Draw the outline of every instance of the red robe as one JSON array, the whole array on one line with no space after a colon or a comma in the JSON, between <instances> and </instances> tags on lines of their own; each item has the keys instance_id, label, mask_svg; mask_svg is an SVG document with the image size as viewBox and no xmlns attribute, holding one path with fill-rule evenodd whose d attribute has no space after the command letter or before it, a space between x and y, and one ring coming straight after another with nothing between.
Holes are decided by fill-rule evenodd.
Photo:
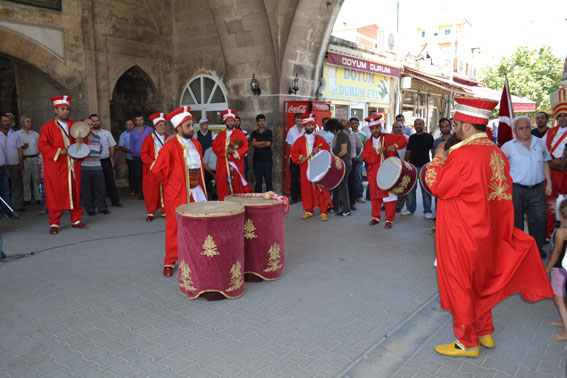
<instances>
[{"instance_id":1,"label":"red robe","mask_svg":"<svg viewBox=\"0 0 567 378\"><path fill-rule=\"evenodd\" d=\"M332 203L329 191L311 182L307 178L307 170L309 162L307 161L302 163L299 158L301 156L308 156L308 152L307 142L305 136L303 135L294 142L291 151L291 157L292 161L300 166L301 194L303 207L305 211L313 214L314 208L317 205L321 214L328 214L328 208ZM315 135L314 147L319 146L320 150L330 151L330 146L321 136Z\"/></svg>"},{"instance_id":2,"label":"red robe","mask_svg":"<svg viewBox=\"0 0 567 378\"><path fill-rule=\"evenodd\" d=\"M163 184L164 190L164 200L167 217L166 218L166 253L164 261L164 266L174 266L178 256L178 248L177 225L175 210L178 206L195 201L190 194L189 179L187 173L188 169L184 155L184 144L180 137L176 136L165 143L165 144L160 150L159 155L152 168L151 171L157 181ZM199 153L201 162L201 172L199 180L199 184L206 197L206 192L204 182L204 173L202 157L202 148L200 143L196 139L192 139L193 144Z\"/></svg>"},{"instance_id":3,"label":"red robe","mask_svg":"<svg viewBox=\"0 0 567 378\"><path fill-rule=\"evenodd\" d=\"M41 127L38 143L38 148L42 155L44 167L44 181L46 201L46 205L50 213L50 224L55 225L59 225L59 220L62 210L71 210L71 219L73 223L78 223L82 216L82 209L80 201L81 185L81 163L73 159L68 155L61 155L60 151L75 143L75 139L69 134L69 130L66 130L70 140L68 143L63 131L53 118ZM76 121L69 119L68 124L69 128ZM59 213L57 216L52 212Z\"/></svg>"},{"instance_id":4,"label":"red robe","mask_svg":"<svg viewBox=\"0 0 567 378\"><path fill-rule=\"evenodd\" d=\"M547 208L547 227L546 238L551 238L556 222L556 201L560 193L563 195L567 194L567 172L558 170L558 167L549 167L552 169L550 170L552 183L552 193L550 196L546 196ZM548 130L545 136L546 140L546 146L553 159L555 158L552 153L553 144L552 143L559 129L559 125ZM559 147L562 143L564 146L567 142L567 136L558 144Z\"/></svg>"},{"instance_id":5,"label":"red robe","mask_svg":"<svg viewBox=\"0 0 567 378\"><path fill-rule=\"evenodd\" d=\"M155 147L155 142L156 138L154 132L146 137L142 143L141 150L141 159L143 163L143 194L148 216L149 215L154 215L158 209L162 208L162 217L166 214L164 206L163 189L163 184L156 180L149 170L158 158L158 152ZM164 141L168 140L170 134L164 133Z\"/></svg>"},{"instance_id":6,"label":"red robe","mask_svg":"<svg viewBox=\"0 0 567 378\"><path fill-rule=\"evenodd\" d=\"M245 193L249 192L253 189L248 183L244 177L244 156L248 150L248 142L243 132L234 127L228 142L226 139L226 130L218 134L212 143L213 152L217 155L216 177L217 186L218 200L222 201L226 195L230 194ZM231 154L227 156L226 150L229 143L239 139L244 143L236 151L237 157ZM238 172L236 172L234 168L230 163L234 163ZM231 173L230 178L228 172L230 171ZM246 183L242 183L243 178Z\"/></svg>"},{"instance_id":7,"label":"red robe","mask_svg":"<svg viewBox=\"0 0 567 378\"><path fill-rule=\"evenodd\" d=\"M438 268L437 272L442 307L453 314L455 335L467 347L478 346L478 337L492 332L491 308L511 294L520 293L525 300L536 301L553 295L535 240L527 234L514 227L514 211L512 201L512 182L508 160L498 147L482 133L478 133L451 147L447 160L440 157L434 158L426 173L426 182L434 196L438 197L436 238Z\"/></svg>"}]
</instances>

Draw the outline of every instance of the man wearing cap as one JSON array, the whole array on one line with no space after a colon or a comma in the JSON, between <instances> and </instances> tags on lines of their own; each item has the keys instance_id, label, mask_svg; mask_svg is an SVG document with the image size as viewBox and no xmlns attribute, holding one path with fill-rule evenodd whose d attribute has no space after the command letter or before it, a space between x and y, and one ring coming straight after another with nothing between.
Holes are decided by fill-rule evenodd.
<instances>
[{"instance_id":1,"label":"man wearing cap","mask_svg":"<svg viewBox=\"0 0 567 378\"><path fill-rule=\"evenodd\" d=\"M368 165L367 175L372 209L372 218L368 225L375 225L379 223L381 218L380 214L383 203L385 210L385 228L392 228L392 224L395 219L397 196L381 189L377 185L377 174L382 162L388 157L397 156L397 150L405 147L408 143L407 137L403 134L396 135L382 132L382 114L376 114L365 119L372 134L370 138L365 142L362 154L364 160Z\"/></svg>"},{"instance_id":2,"label":"man wearing cap","mask_svg":"<svg viewBox=\"0 0 567 378\"><path fill-rule=\"evenodd\" d=\"M438 147L426 173L426 183L438 200L436 236L438 285L442 307L451 312L456 341L435 347L435 352L450 356L477 357L479 353L479 343L489 349L495 346L492 334L494 330L491 309L511 294L520 293L525 301L534 301L553 296L551 288L534 239L514 226L514 210L512 202L512 189L513 183L508 162L504 154L487 136L485 132L492 109L497 105L497 101L460 97L456 97L455 133L460 142L453 145L447 152L443 141Z\"/></svg>"},{"instance_id":3,"label":"man wearing cap","mask_svg":"<svg viewBox=\"0 0 567 378\"><path fill-rule=\"evenodd\" d=\"M178 206L191 202L199 202L206 201L206 192L204 184L204 173L202 157L202 148L199 142L193 138L193 120L189 106L184 106L168 114L166 119L170 121L177 133L176 137L169 139L159 151L157 159L149 169L157 180L163 184L164 199L166 214L166 229L165 252L163 275L169 277L173 275L173 269L178 257L178 249L177 226L175 210Z\"/></svg>"},{"instance_id":4,"label":"man wearing cap","mask_svg":"<svg viewBox=\"0 0 567 378\"><path fill-rule=\"evenodd\" d=\"M567 93L565 88L562 88L550 95L550 102L553 109L553 113L554 117L557 121L558 125L549 129L542 139L544 141L552 159L549 163L551 171L552 189L552 194L546 197L547 207L547 224L546 239L549 240L556 223L556 201L560 193L563 195L567 194L567 172L560 169L559 165L562 159L567 153L565 146L567 142Z\"/></svg>"},{"instance_id":5,"label":"man wearing cap","mask_svg":"<svg viewBox=\"0 0 567 378\"><path fill-rule=\"evenodd\" d=\"M246 180L244 174L244 156L248 150L248 142L246 137L243 132L235 128L235 124L236 110L228 109L220 113L227 128L216 136L212 143L213 150L217 156L217 164L216 171L218 198L221 202L227 194L247 193L253 190Z\"/></svg>"},{"instance_id":6,"label":"man wearing cap","mask_svg":"<svg viewBox=\"0 0 567 378\"><path fill-rule=\"evenodd\" d=\"M69 210L73 228L86 229L86 225L81 222L83 212L80 201L81 187L81 163L68 155L68 147L76 142L70 133L70 128L74 122L69 117L71 96L57 96L51 98L54 108L55 118L43 125L40 131L40 137L38 143L38 148L43 157L46 204L49 214L50 234L57 234L60 226L60 218L64 210ZM83 142L80 137L77 142Z\"/></svg>"},{"instance_id":7,"label":"man wearing cap","mask_svg":"<svg viewBox=\"0 0 567 378\"><path fill-rule=\"evenodd\" d=\"M294 163L299 165L300 169L301 188L302 204L305 212L301 219L307 219L313 216L315 206L319 206L320 216L322 221L328 221L328 209L331 204L331 199L329 191L309 181L307 177L307 169L310 163L310 158L322 150L330 151L330 146L322 137L314 133L315 125L315 120L312 114L304 116L303 121L304 134L297 139L294 143L291 150L291 158Z\"/></svg>"},{"instance_id":8,"label":"man wearing cap","mask_svg":"<svg viewBox=\"0 0 567 378\"><path fill-rule=\"evenodd\" d=\"M208 118L200 118L199 124L200 130L194 133L194 137L193 138L197 139L200 143L203 149L203 153L212 146L212 141L216 138L216 134L208 130Z\"/></svg>"},{"instance_id":9,"label":"man wearing cap","mask_svg":"<svg viewBox=\"0 0 567 378\"><path fill-rule=\"evenodd\" d=\"M161 216L164 217L166 216L163 194L163 186L150 172L151 167L157 160L160 150L164 145L170 134L165 134L166 124L166 113L154 113L148 118L153 122L155 130L143 141L141 149L141 158L144 166L143 181L143 195L147 211L146 223L152 221L157 210L161 208Z\"/></svg>"}]
</instances>

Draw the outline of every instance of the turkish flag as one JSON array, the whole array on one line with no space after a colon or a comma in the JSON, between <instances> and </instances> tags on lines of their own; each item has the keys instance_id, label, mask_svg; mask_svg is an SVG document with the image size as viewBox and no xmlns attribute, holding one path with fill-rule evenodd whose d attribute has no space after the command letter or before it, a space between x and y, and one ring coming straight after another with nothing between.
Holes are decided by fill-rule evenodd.
<instances>
[{"instance_id":1,"label":"turkish flag","mask_svg":"<svg viewBox=\"0 0 567 378\"><path fill-rule=\"evenodd\" d=\"M499 120L497 142L498 146L501 146L508 141L514 138L512 130L512 120L514 116L508 81L506 77L500 102L499 111Z\"/></svg>"}]
</instances>

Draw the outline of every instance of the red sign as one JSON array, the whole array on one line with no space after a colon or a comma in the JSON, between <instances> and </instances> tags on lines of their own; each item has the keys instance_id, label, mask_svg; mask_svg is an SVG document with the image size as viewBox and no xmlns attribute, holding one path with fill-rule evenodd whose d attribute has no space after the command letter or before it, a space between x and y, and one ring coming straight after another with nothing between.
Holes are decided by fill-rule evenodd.
<instances>
[{"instance_id":1,"label":"red sign","mask_svg":"<svg viewBox=\"0 0 567 378\"><path fill-rule=\"evenodd\" d=\"M331 64L348 68L382 75L394 77L400 77L400 69L375 62L368 61L353 57L346 56L329 52L328 55L328 63Z\"/></svg>"}]
</instances>

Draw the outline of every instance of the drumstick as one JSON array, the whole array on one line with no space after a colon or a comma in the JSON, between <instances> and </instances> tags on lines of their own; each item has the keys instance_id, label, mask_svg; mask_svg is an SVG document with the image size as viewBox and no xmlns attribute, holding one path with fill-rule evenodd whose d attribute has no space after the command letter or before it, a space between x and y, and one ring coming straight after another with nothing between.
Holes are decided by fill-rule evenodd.
<instances>
[{"instance_id":1,"label":"drumstick","mask_svg":"<svg viewBox=\"0 0 567 378\"><path fill-rule=\"evenodd\" d=\"M310 161L313 155L313 152L309 155L308 160L309 161ZM320 144L316 147L314 148L318 148L322 147L322 143Z\"/></svg>"}]
</instances>

